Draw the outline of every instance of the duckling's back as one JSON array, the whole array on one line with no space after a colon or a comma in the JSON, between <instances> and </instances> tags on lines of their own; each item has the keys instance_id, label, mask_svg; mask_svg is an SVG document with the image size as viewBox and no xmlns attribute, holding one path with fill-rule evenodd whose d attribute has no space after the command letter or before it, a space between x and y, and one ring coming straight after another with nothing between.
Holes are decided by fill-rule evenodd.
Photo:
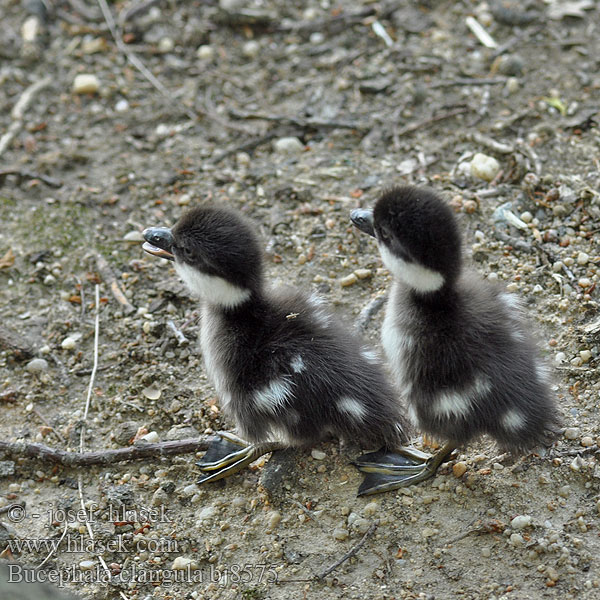
<instances>
[{"instance_id":1,"label":"duckling's back","mask_svg":"<svg viewBox=\"0 0 600 600\"><path fill-rule=\"evenodd\" d=\"M297 446L313 444L331 434L359 444L364 448L396 448L406 441L407 426L397 394L387 382L381 365L375 354L366 348L329 313L318 299L292 290L285 290L248 302L242 309L230 312L217 311L206 305L203 316L202 342L207 368L211 373L225 409L232 415L244 436L253 442L277 437Z\"/></svg>"}]
</instances>

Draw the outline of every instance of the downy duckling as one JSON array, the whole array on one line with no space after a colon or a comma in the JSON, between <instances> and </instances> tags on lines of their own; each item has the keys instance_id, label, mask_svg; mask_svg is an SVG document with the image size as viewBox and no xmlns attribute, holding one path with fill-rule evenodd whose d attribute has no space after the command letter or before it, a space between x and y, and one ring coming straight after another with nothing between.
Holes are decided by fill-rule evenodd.
<instances>
[{"instance_id":1,"label":"downy duckling","mask_svg":"<svg viewBox=\"0 0 600 600\"><path fill-rule=\"evenodd\" d=\"M407 439L407 428L402 407L375 354L360 343L353 334L327 311L320 300L292 289L267 289L263 275L262 248L251 224L238 213L221 207L201 206L188 211L173 228L149 228L144 231L144 251L174 261L175 270L189 289L201 302L201 326L200 343L207 372L217 391L223 410L235 423L244 440L223 432L198 464L204 475L200 482L216 480L238 471L262 454L279 448L311 446L330 435L370 448L399 449ZM399 462L407 469L421 469L425 454L408 449Z\"/></svg>"},{"instance_id":2,"label":"downy duckling","mask_svg":"<svg viewBox=\"0 0 600 600\"><path fill-rule=\"evenodd\" d=\"M411 420L424 432L447 442L428 462L420 473L401 473L390 476L386 489L394 489L430 478L454 449L485 433L493 437L504 451L520 453L550 441L556 434L559 421L558 411L550 392L548 374L538 355L516 297L470 272L462 270L462 254L459 230L452 209L431 189L407 186L390 188L381 196L373 210L355 209L350 217L356 227L376 239L383 263L394 277L381 333L382 345L406 402ZM373 454L362 457L357 466L368 471L392 471L387 455ZM377 481L370 492L382 491Z\"/></svg>"}]
</instances>

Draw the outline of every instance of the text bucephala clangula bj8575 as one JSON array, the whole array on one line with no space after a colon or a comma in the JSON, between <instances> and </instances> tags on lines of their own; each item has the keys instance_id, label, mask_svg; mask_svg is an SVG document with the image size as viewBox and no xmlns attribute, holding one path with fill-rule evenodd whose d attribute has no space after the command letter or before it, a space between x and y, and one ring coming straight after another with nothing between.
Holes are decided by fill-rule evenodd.
<instances>
[{"instance_id":1,"label":"text bucephala clangula bj8575","mask_svg":"<svg viewBox=\"0 0 600 600\"><path fill-rule=\"evenodd\" d=\"M429 478L455 448L484 433L493 437L503 450L518 453L550 441L556 432L559 421L558 411L549 389L548 374L531 339L516 297L462 269L461 239L453 211L435 192L429 189L406 186L389 189L381 196L373 210L357 209L351 213L351 220L360 230L375 237L384 264L394 278L382 328L382 344L408 407L411 418L422 431L447 442L420 473L391 474L386 489L393 489ZM357 466L367 471L390 469L388 457L376 454L362 457Z\"/></svg>"},{"instance_id":2,"label":"text bucephala clangula bj8575","mask_svg":"<svg viewBox=\"0 0 600 600\"><path fill-rule=\"evenodd\" d=\"M144 231L144 249L152 254L173 260L176 271L192 293L200 298L202 310L200 342L207 372L217 390L223 410L234 420L240 434L252 444L247 446L238 438L226 435L213 445L198 465L206 474L201 481L215 480L238 470L262 454L276 448L310 446L331 434L366 448L399 449L406 440L406 426L402 407L375 354L366 348L324 308L320 300L292 289L271 290L264 286L262 252L258 238L249 222L237 212L219 207L200 206L187 212L173 228L151 228ZM405 469L421 469L424 454L408 449L400 461Z\"/></svg>"}]
</instances>

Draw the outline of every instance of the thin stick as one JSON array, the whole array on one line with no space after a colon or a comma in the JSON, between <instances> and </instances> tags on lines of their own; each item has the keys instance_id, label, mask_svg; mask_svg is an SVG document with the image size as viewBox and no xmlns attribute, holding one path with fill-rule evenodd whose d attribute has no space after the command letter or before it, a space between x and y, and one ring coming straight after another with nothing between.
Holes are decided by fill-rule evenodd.
<instances>
[{"instance_id":1,"label":"thin stick","mask_svg":"<svg viewBox=\"0 0 600 600\"><path fill-rule=\"evenodd\" d=\"M325 121L317 119L304 119L292 116L275 115L271 115L263 113L250 113L242 111L230 110L229 113L232 117L239 119L250 120L254 119L280 123L285 125L289 125L306 129L347 129L365 132L371 129L372 125L359 124L351 122L331 121Z\"/></svg>"},{"instance_id":2,"label":"thin stick","mask_svg":"<svg viewBox=\"0 0 600 600\"><path fill-rule=\"evenodd\" d=\"M362 539L337 561L323 572L315 576L314 579L318 580L322 580L335 570L342 564L356 554L366 542L369 537L373 535L378 526L378 522L377 521L372 524L364 535Z\"/></svg>"},{"instance_id":3,"label":"thin stick","mask_svg":"<svg viewBox=\"0 0 600 600\"><path fill-rule=\"evenodd\" d=\"M97 0L107 25L116 44L119 51L123 53L129 61L170 103L173 99L172 94L147 68L137 56L128 49L122 40L111 12L107 4L106 0ZM189 118L195 121L197 116L189 107L182 105Z\"/></svg>"},{"instance_id":4,"label":"thin stick","mask_svg":"<svg viewBox=\"0 0 600 600\"><path fill-rule=\"evenodd\" d=\"M167 325L171 330L174 334L179 344L183 344L188 342L187 338L185 336L176 326L173 321L169 319L168 321L167 319Z\"/></svg>"},{"instance_id":5,"label":"thin stick","mask_svg":"<svg viewBox=\"0 0 600 600\"><path fill-rule=\"evenodd\" d=\"M42 90L51 85L53 80L51 76L48 76L32 84L26 88L14 106L11 112L11 116L13 120L7 131L0 139L0 157L8 147L17 133L22 127L24 114L35 96Z\"/></svg>"},{"instance_id":6,"label":"thin stick","mask_svg":"<svg viewBox=\"0 0 600 600\"><path fill-rule=\"evenodd\" d=\"M190 438L181 440L171 440L163 442L145 444L115 449L83 452L83 453L61 450L37 443L11 442L0 441L0 455L5 455L11 457L22 457L36 459L42 462L58 464L68 467L85 467L93 465L107 465L125 461L130 461L193 453L207 449L209 445L208 438Z\"/></svg>"},{"instance_id":7,"label":"thin stick","mask_svg":"<svg viewBox=\"0 0 600 600\"><path fill-rule=\"evenodd\" d=\"M62 541L65 537L68 530L68 525L70 524L66 520L63 532L57 544L50 551L43 561L38 565L37 564L37 569L40 569L51 557L57 550L60 545Z\"/></svg>"},{"instance_id":8,"label":"thin stick","mask_svg":"<svg viewBox=\"0 0 600 600\"><path fill-rule=\"evenodd\" d=\"M109 286L113 295L118 302L124 309L126 314L129 314L135 311L136 309L128 300L121 289L114 274L112 272L106 259L102 255L98 254L96 256L96 264L101 276Z\"/></svg>"}]
</instances>

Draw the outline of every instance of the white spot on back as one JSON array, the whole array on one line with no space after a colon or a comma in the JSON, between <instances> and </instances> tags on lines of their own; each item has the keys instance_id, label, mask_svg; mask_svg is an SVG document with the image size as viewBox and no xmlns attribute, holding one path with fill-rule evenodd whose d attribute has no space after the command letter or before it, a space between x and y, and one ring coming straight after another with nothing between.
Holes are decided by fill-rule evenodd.
<instances>
[{"instance_id":1,"label":"white spot on back","mask_svg":"<svg viewBox=\"0 0 600 600\"><path fill-rule=\"evenodd\" d=\"M470 413L477 400L489 392L491 388L491 382L486 376L478 376L470 386L463 390L459 390L444 392L439 395L434 405L434 409L439 417L449 418L453 416L465 417Z\"/></svg>"},{"instance_id":2,"label":"white spot on back","mask_svg":"<svg viewBox=\"0 0 600 600\"><path fill-rule=\"evenodd\" d=\"M499 294L500 300L504 303L507 308L512 311L517 311L519 314L522 310L522 303L519 297L512 293L507 292L503 292Z\"/></svg>"},{"instance_id":3,"label":"white spot on back","mask_svg":"<svg viewBox=\"0 0 600 600\"><path fill-rule=\"evenodd\" d=\"M538 381L541 382L547 382L550 378L550 371L546 364L537 362L534 365L535 374Z\"/></svg>"},{"instance_id":4,"label":"white spot on back","mask_svg":"<svg viewBox=\"0 0 600 600\"><path fill-rule=\"evenodd\" d=\"M200 297L208 303L228 308L234 307L246 301L250 296L250 290L239 287L231 283L220 277L206 274L191 266L183 262L176 261L174 266L176 271L190 291L195 295Z\"/></svg>"},{"instance_id":5,"label":"white spot on back","mask_svg":"<svg viewBox=\"0 0 600 600\"><path fill-rule=\"evenodd\" d=\"M442 274L417 263L409 263L394 255L382 242L378 244L383 263L394 276L412 288L420 292L431 292L439 290L444 285L444 278Z\"/></svg>"},{"instance_id":6,"label":"white spot on back","mask_svg":"<svg viewBox=\"0 0 600 600\"><path fill-rule=\"evenodd\" d=\"M378 357L375 351L368 349L362 349L361 351L361 355L368 361L372 363L378 363L379 361Z\"/></svg>"},{"instance_id":7,"label":"white spot on back","mask_svg":"<svg viewBox=\"0 0 600 600\"><path fill-rule=\"evenodd\" d=\"M409 403L407 407L407 414L408 418L412 424L416 427L420 426L419 425L419 421L417 413L415 408L413 404Z\"/></svg>"},{"instance_id":8,"label":"white spot on back","mask_svg":"<svg viewBox=\"0 0 600 600\"><path fill-rule=\"evenodd\" d=\"M358 420L362 420L366 414L366 410L364 406L357 400L349 397L342 397L337 402L337 407L339 411L347 414Z\"/></svg>"},{"instance_id":9,"label":"white spot on back","mask_svg":"<svg viewBox=\"0 0 600 600\"><path fill-rule=\"evenodd\" d=\"M257 407L261 410L275 413L282 409L292 396L292 383L283 378L272 380L266 387L254 392L254 400Z\"/></svg>"},{"instance_id":10,"label":"white spot on back","mask_svg":"<svg viewBox=\"0 0 600 600\"><path fill-rule=\"evenodd\" d=\"M305 369L305 365L301 355L298 354L291 359L290 365L292 369L295 373L300 373L304 371Z\"/></svg>"},{"instance_id":11,"label":"white spot on back","mask_svg":"<svg viewBox=\"0 0 600 600\"><path fill-rule=\"evenodd\" d=\"M504 428L509 430L516 431L522 428L525 424L525 419L524 415L520 412L514 409L510 409L502 416L501 421Z\"/></svg>"}]
</instances>

